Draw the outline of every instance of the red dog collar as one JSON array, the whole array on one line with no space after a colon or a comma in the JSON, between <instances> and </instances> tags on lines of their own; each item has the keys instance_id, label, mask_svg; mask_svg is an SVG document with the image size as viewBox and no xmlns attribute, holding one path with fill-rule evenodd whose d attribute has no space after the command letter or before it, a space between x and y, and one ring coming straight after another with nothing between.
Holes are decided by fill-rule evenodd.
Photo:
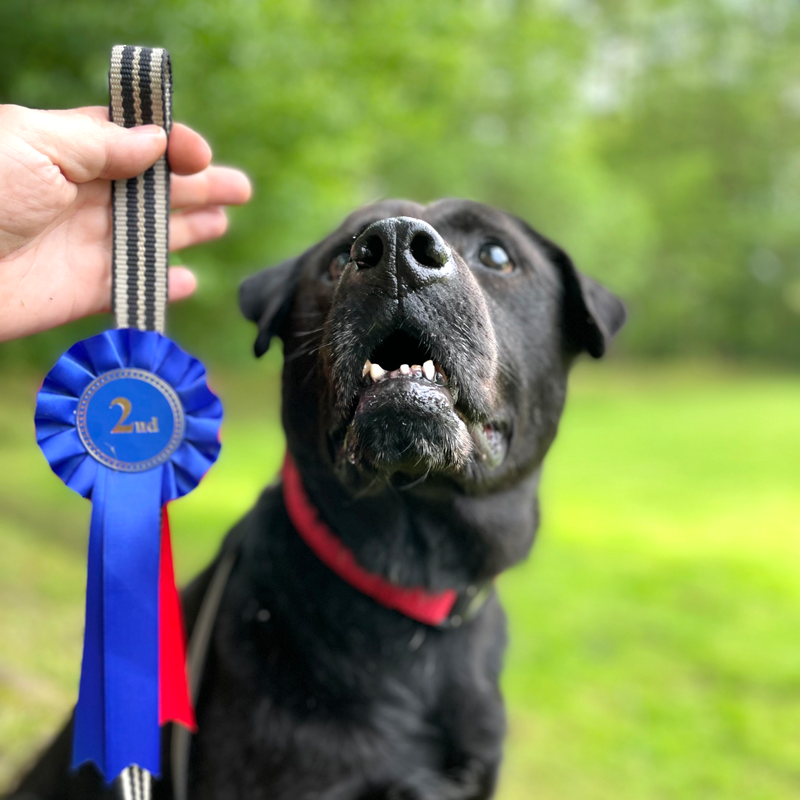
<instances>
[{"instance_id":1,"label":"red dog collar","mask_svg":"<svg viewBox=\"0 0 800 800\"><path fill-rule=\"evenodd\" d=\"M283 467L283 495L289 518L302 539L325 565L351 586L383 606L397 611L414 620L435 627L457 627L474 616L489 596L492 586L491 581L481 586L471 586L462 594L451 588L440 592L431 592L419 587L406 587L395 584L361 567L352 552L320 518L317 510L310 501L302 484L301 477L293 460L287 451Z\"/></svg>"}]
</instances>

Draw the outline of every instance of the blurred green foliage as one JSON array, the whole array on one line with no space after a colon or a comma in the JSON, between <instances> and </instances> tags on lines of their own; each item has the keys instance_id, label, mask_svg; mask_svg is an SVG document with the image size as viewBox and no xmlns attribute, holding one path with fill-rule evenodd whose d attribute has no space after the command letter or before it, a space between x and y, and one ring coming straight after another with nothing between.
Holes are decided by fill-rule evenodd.
<instances>
[{"instance_id":1,"label":"blurred green foliage","mask_svg":"<svg viewBox=\"0 0 800 800\"><path fill-rule=\"evenodd\" d=\"M107 103L106 74L109 49L118 42L167 46L174 56L176 116L207 134L219 160L245 168L253 178L257 193L251 206L235 212L229 237L184 256L201 273L201 291L171 315L171 330L211 362L249 357L250 332L236 311L235 287L244 274L308 247L357 205L388 195L428 200L447 195L466 196L513 210L568 247L582 268L605 281L628 300L634 315L620 347L633 354L711 354L787 361L800 358L800 60L800 7L795 0L370 0L41 0L4 0L0 7L0 100L43 108ZM108 323L96 320L1 348L0 358L50 360L77 337Z\"/></svg>"}]
</instances>

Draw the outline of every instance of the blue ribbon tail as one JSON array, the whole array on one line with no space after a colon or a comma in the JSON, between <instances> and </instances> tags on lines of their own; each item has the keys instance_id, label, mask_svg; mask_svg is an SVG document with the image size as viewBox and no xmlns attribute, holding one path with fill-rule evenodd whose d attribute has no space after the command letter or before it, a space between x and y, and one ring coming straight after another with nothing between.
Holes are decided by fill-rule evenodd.
<instances>
[{"instance_id":1,"label":"blue ribbon tail","mask_svg":"<svg viewBox=\"0 0 800 800\"><path fill-rule=\"evenodd\" d=\"M88 760L94 761L101 771L106 775L104 662L103 609L103 529L107 468L100 467L92 491L93 501L89 540L84 643L78 703L75 712L73 748L73 769Z\"/></svg>"},{"instance_id":2,"label":"blue ribbon tail","mask_svg":"<svg viewBox=\"0 0 800 800\"><path fill-rule=\"evenodd\" d=\"M73 758L74 768L88 760L94 761L109 782L127 767L136 764L157 776L160 772L159 685L159 579L162 467L138 473L118 472L101 466L92 493L92 516L90 533L85 636L79 699L76 707Z\"/></svg>"}]
</instances>

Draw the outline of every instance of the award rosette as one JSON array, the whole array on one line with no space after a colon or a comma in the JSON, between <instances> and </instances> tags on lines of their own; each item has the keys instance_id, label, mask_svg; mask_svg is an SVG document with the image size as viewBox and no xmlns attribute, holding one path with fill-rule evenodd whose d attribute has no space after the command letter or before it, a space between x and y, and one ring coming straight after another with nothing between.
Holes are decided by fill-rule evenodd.
<instances>
[{"instance_id":1,"label":"award rosette","mask_svg":"<svg viewBox=\"0 0 800 800\"><path fill-rule=\"evenodd\" d=\"M222 405L207 386L205 367L162 334L166 324L170 173L166 155L139 176L112 182L112 302L118 328L74 344L57 362L47 376L38 395L35 419L37 440L53 471L72 489L92 501L88 556L85 634L79 694L74 716L73 767L92 760L109 782L118 777L123 798L149 798L151 775L160 775L160 725L173 720L195 731L195 717L187 679L185 634L173 570L167 504L193 490L218 456ZM125 127L156 123L170 133L172 94L170 57L163 48L114 46L109 75L111 121Z\"/></svg>"},{"instance_id":2,"label":"award rosette","mask_svg":"<svg viewBox=\"0 0 800 800\"><path fill-rule=\"evenodd\" d=\"M184 633L173 572L166 504L192 491L217 457L220 449L218 434L222 416L221 402L207 387L205 367L155 330L118 329L76 343L52 368L39 392L35 418L37 440L53 471L72 489L93 502L89 541L85 637L79 696L75 714L73 765L92 759L107 777L114 777L131 764L159 774L160 724L172 720L196 727L186 679Z\"/></svg>"}]
</instances>

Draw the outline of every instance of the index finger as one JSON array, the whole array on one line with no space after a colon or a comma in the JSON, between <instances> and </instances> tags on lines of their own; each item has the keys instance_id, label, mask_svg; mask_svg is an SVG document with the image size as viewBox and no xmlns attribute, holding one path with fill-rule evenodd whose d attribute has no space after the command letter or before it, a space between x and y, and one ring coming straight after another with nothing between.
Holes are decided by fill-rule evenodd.
<instances>
[{"instance_id":1,"label":"index finger","mask_svg":"<svg viewBox=\"0 0 800 800\"><path fill-rule=\"evenodd\" d=\"M168 148L168 156L171 170L180 175L188 175L200 172L210 165L212 154L211 148L202 136L187 126L180 123L175 123L172 128L169 139Z\"/></svg>"}]
</instances>

